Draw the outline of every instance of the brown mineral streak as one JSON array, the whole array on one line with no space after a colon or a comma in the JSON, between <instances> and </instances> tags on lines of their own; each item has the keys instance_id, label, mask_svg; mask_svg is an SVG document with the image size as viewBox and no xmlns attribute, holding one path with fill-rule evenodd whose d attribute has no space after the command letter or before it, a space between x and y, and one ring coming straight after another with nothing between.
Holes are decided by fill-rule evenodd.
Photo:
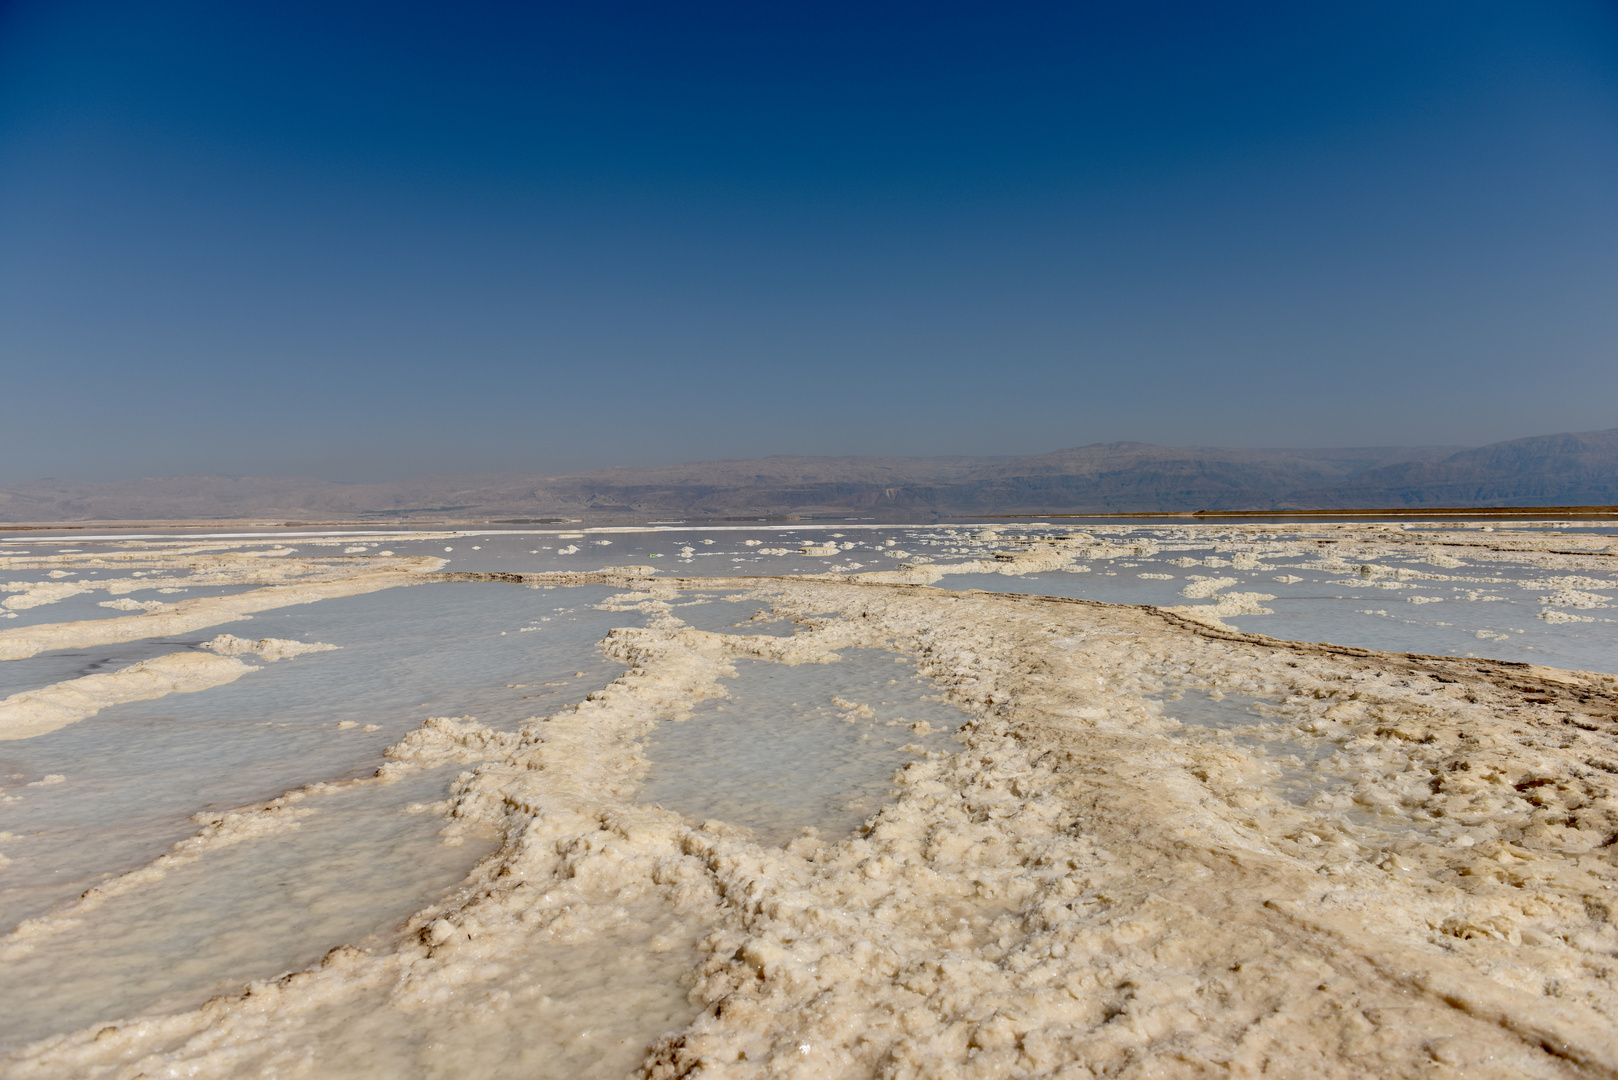
<instances>
[{"instance_id":1,"label":"brown mineral streak","mask_svg":"<svg viewBox=\"0 0 1618 1080\"><path fill-rule=\"evenodd\" d=\"M471 1069L499 1069L500 1012L525 973L632 951L686 964L696 1018L623 1061L620 1071L653 1078L1243 1076L1618 1077L1618 925L1618 772L1613 688L1597 676L1486 661L1387 653L1242 635L1161 609L919 587L928 573L652 580L636 568L582 575L415 575L410 579L619 585L655 616L647 627L612 631L602 646L626 671L583 703L502 733L468 719L434 719L390 750L379 780L452 760L467 764L444 809L453 827L492 826L505 840L452 898L414 917L389 952L334 951L322 966L183 1013L49 1039L3 1058L9 1076L365 1076L380 1067L361 1052L427 1034ZM895 774L896 797L854 836L764 848L734 826L694 822L637 801L645 734L723 690L738 658L818 664L859 646L908 655L969 717L959 753L930 755ZM1264 738L1334 749L1297 767L1320 791L1302 802L1284 796L1271 758L1166 718L1153 695L1200 687L1275 700ZM683 591L741 589L801 623L793 638L706 633L681 624L668 603ZM605 1018L634 1013L645 987L608 980L576 991Z\"/></svg>"}]
</instances>

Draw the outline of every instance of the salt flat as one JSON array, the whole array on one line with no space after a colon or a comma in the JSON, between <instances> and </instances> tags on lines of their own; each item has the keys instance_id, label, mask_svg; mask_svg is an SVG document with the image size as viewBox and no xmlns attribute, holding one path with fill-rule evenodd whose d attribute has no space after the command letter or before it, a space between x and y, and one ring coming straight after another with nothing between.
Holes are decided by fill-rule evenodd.
<instances>
[{"instance_id":1,"label":"salt flat","mask_svg":"<svg viewBox=\"0 0 1618 1080\"><path fill-rule=\"evenodd\" d=\"M1490 527L1405 522L1314 525L781 526L138 538L37 536L0 543L10 619L0 621L0 809L7 1076L1078 1076L1280 1071L1288 1075L1594 1076L1617 1073L1613 837L1618 834L1618 536L1552 522ZM122 699L107 677L174 655L242 666L229 680Z\"/></svg>"}]
</instances>

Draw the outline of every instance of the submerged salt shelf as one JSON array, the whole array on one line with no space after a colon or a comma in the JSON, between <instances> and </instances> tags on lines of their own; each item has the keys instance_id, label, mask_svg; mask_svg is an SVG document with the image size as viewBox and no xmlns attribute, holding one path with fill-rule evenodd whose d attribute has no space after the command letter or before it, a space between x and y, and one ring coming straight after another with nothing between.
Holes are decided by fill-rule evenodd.
<instances>
[{"instance_id":1,"label":"submerged salt shelf","mask_svg":"<svg viewBox=\"0 0 1618 1080\"><path fill-rule=\"evenodd\" d=\"M161 579L131 588L120 588L116 594L98 590L66 595L58 599L47 599L52 594L47 588L14 593L0 601L0 629L11 629L24 626L64 621L113 619L137 612L162 609L186 600L242 594L255 587L251 585L210 586L185 583L180 588ZM49 586L63 584L46 579L27 584ZM17 604L30 601L35 603L26 607L4 607L5 603ZM77 582L69 582L70 587L77 587ZM88 581L95 583L95 576L90 576Z\"/></svg>"},{"instance_id":2,"label":"submerged salt shelf","mask_svg":"<svg viewBox=\"0 0 1618 1080\"><path fill-rule=\"evenodd\" d=\"M1610 670L1618 648L1614 575L1557 572L1571 553L1557 553L1556 537L1592 554L1611 548L1604 529L1562 522L1349 524L1125 525L1085 522L1007 526L879 526L850 524L741 525L401 533L322 538L287 535L236 541L240 551L296 559L434 558L451 571L526 573L587 570L603 565L640 564L664 576L865 574L912 566L934 574L933 584L1176 606L1221 595L1255 593L1272 614L1229 613L1232 625L1277 636L1437 654L1496 656L1558 666ZM1053 537L1071 556L1055 571L980 572L977 563L1018 552ZM84 554L135 542L29 537L26 549L38 556L65 548Z\"/></svg>"},{"instance_id":3,"label":"submerged salt shelf","mask_svg":"<svg viewBox=\"0 0 1618 1080\"><path fill-rule=\"evenodd\" d=\"M141 1013L164 1013L195 1007L214 995L239 991L247 982L305 968L339 945L365 944L453 888L494 845L489 836L457 836L454 846L444 843L441 818L410 806L443 798L451 777L437 772L390 785L366 784L327 792L315 791L287 806L282 816L290 818L265 835L214 850L110 899L70 927L32 941L27 952L8 961L0 985L0 1008L8 1040L27 1040Z\"/></svg>"},{"instance_id":4,"label":"submerged salt shelf","mask_svg":"<svg viewBox=\"0 0 1618 1080\"><path fill-rule=\"evenodd\" d=\"M0 853L10 860L0 881L0 926L7 927L70 898L101 879L144 863L195 830L190 815L263 800L307 783L364 774L381 764L381 750L430 715L473 715L502 726L582 699L619 670L601 657L595 645L610 627L635 623L636 615L595 609L615 591L600 586L555 590L451 584L416 586L270 612L220 630L338 644L340 649L278 661L215 689L113 706L88 719L35 739L0 743L0 800ZM11 663L19 668L54 659L48 655Z\"/></svg>"},{"instance_id":5,"label":"submerged salt shelf","mask_svg":"<svg viewBox=\"0 0 1618 1080\"><path fill-rule=\"evenodd\" d=\"M196 633L180 636L167 636L87 648L53 651L26 659L0 664L0 698L50 686L54 684L95 674L109 673L140 662L182 651L194 650L213 637L213 633Z\"/></svg>"},{"instance_id":6,"label":"submerged salt shelf","mask_svg":"<svg viewBox=\"0 0 1618 1080\"><path fill-rule=\"evenodd\" d=\"M852 831L886 802L892 790L892 774L915 754L957 749L946 737L966 718L938 698L936 686L914 674L911 662L882 650L844 649L835 663L788 666L760 661L739 665L739 675L726 686L728 696L699 706L688 719L663 723L646 741L651 768L639 797L676 811L697 822L718 819L750 829L762 843L781 844L804 832L833 840Z\"/></svg>"},{"instance_id":7,"label":"submerged salt shelf","mask_svg":"<svg viewBox=\"0 0 1618 1080\"><path fill-rule=\"evenodd\" d=\"M1082 547L1091 554L1057 570L1013 575L974 573L948 575L938 585L1179 608L1197 605L1233 627L1284 639L1325 642L1391 651L1498 658L1582 670L1618 672L1618 569L1568 566L1586 557L1532 550L1492 549L1463 534L1436 545L1374 536L1351 545L1329 536L1324 544L1282 534L1235 534L1205 540L1182 528L1127 530ZM1220 607L1227 596L1253 596L1250 602Z\"/></svg>"},{"instance_id":8,"label":"submerged salt shelf","mask_svg":"<svg viewBox=\"0 0 1618 1080\"><path fill-rule=\"evenodd\" d=\"M28 617L0 623L12 685L43 689L150 654L217 652L257 668L207 689L112 705L44 733L13 725L0 792L6 912L32 920L0 940L0 1072L27 1077L193 1076L1070 1075L1209 1069L1356 1075L1568 1076L1618 1072L1611 908L1618 680L1472 659L1434 660L1242 639L1228 631L1599 668L1609 664L1618 541L1553 527L1042 524L1017 527L803 525L666 532L532 531L148 541L131 548L161 571L165 543L191 546L236 588L305 582L251 616L108 646L91 630L55 632L33 612L77 610L40 587ZM99 541L29 537L26 567L0 549L10 578L44 584L54 548L83 563ZM561 576L447 582L437 571ZM344 777L358 782L275 801L282 790ZM1042 594L1153 608L1050 602Z\"/></svg>"}]
</instances>

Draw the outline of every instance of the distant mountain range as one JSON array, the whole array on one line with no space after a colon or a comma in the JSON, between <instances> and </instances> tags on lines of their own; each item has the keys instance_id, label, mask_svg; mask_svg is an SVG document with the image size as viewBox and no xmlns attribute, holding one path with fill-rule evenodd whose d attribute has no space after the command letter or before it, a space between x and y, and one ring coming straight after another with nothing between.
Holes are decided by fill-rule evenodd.
<instances>
[{"instance_id":1,"label":"distant mountain range","mask_svg":"<svg viewBox=\"0 0 1618 1080\"><path fill-rule=\"evenodd\" d=\"M564 475L490 474L431 476L389 483L340 483L320 480L200 475L99 483L45 480L0 487L0 523L152 520L459 521L851 515L915 519L932 514L1015 514L1600 505L1618 505L1618 428L1527 438L1478 447L1357 448L1341 450L1177 448L1130 442L1089 445L1031 457L971 458L774 457L651 467L617 467Z\"/></svg>"}]
</instances>

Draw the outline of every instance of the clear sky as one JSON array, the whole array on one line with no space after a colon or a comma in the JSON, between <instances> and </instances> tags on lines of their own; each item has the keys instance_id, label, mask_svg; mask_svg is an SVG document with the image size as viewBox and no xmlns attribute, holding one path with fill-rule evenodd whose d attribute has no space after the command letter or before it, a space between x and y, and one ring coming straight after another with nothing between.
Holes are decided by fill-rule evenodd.
<instances>
[{"instance_id":1,"label":"clear sky","mask_svg":"<svg viewBox=\"0 0 1618 1080\"><path fill-rule=\"evenodd\" d=\"M380 4L0 1L0 482L204 472L370 479L467 470L538 471L772 454L1019 454L1116 439L1226 446L1461 444L1618 425L1618 5L1609 2L939 3Z\"/></svg>"}]
</instances>

